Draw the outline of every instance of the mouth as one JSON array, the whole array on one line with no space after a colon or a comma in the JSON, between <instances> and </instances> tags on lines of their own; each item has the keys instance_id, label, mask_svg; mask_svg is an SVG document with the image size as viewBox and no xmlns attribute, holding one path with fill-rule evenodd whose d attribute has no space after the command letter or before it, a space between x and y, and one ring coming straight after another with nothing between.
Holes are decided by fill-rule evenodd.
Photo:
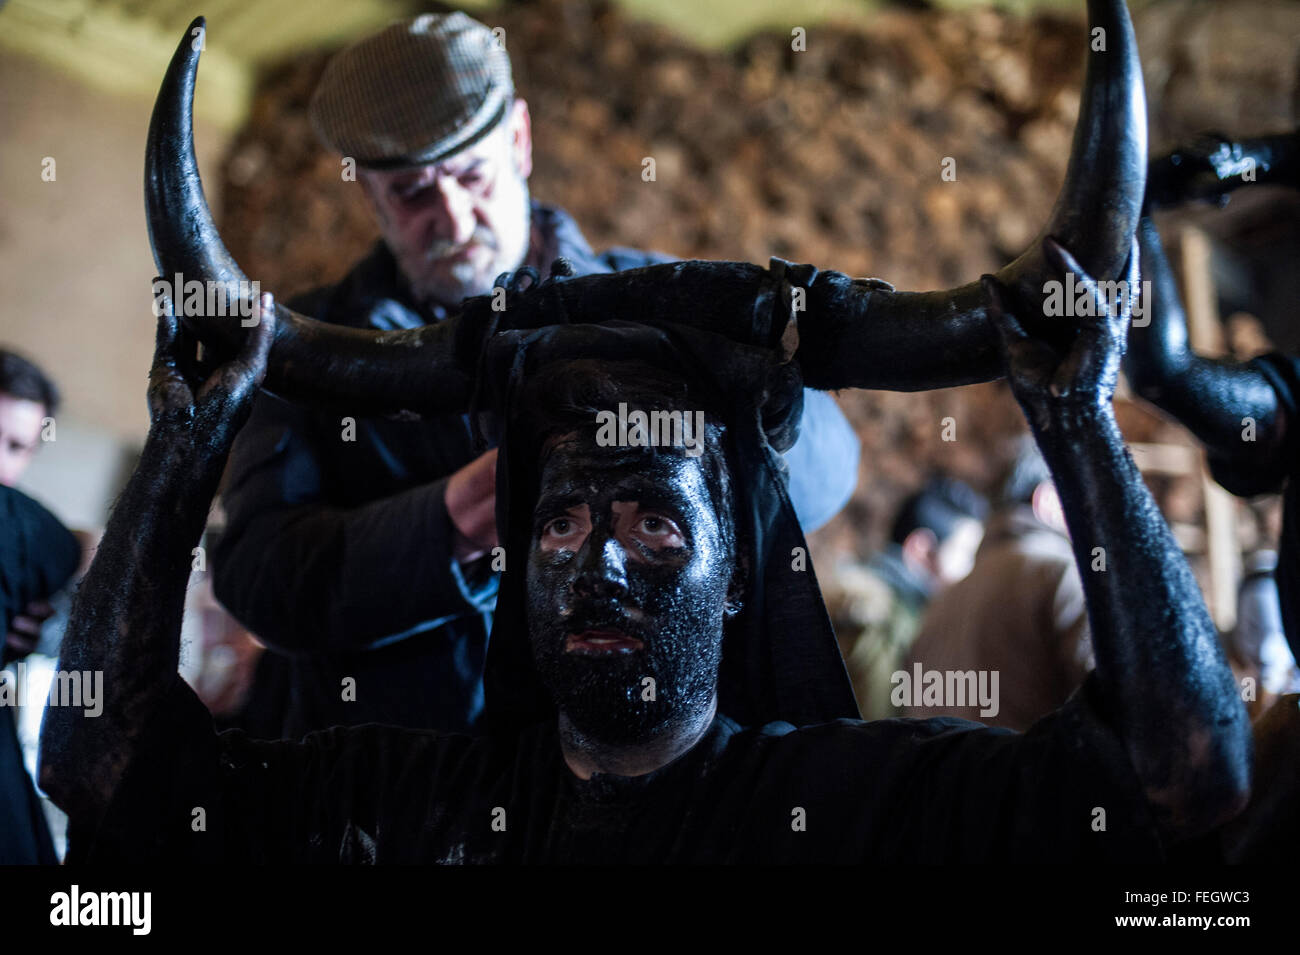
<instances>
[{"instance_id":1,"label":"mouth","mask_svg":"<svg viewBox=\"0 0 1300 955\"><path fill-rule=\"evenodd\" d=\"M608 656L632 653L643 649L643 641L616 629L591 629L576 633L566 635L565 652L591 656Z\"/></svg>"},{"instance_id":2,"label":"mouth","mask_svg":"<svg viewBox=\"0 0 1300 955\"><path fill-rule=\"evenodd\" d=\"M425 253L425 259L428 263L435 264L451 263L466 260L479 247L478 243L472 241L466 244L457 246L441 243L428 247Z\"/></svg>"}]
</instances>

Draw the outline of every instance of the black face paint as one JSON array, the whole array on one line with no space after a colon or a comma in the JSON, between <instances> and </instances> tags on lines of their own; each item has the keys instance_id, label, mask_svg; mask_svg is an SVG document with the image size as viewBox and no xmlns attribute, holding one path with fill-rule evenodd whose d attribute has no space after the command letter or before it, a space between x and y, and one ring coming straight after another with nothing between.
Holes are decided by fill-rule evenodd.
<instances>
[{"instance_id":1,"label":"black face paint","mask_svg":"<svg viewBox=\"0 0 1300 955\"><path fill-rule=\"evenodd\" d=\"M589 436L568 436L552 451L544 465L530 551L527 580L529 632L536 668L560 710L584 737L610 745L642 744L695 719L713 704L722 647L724 610L733 568L733 556L723 551L719 526L700 458L688 458L678 449L598 448Z\"/></svg>"}]
</instances>

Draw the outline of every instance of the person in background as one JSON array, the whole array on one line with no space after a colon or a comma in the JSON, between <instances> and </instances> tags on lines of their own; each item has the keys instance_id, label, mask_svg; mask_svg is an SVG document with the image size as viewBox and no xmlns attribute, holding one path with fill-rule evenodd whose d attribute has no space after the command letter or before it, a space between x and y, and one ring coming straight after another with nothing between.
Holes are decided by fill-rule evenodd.
<instances>
[{"instance_id":1,"label":"person in background","mask_svg":"<svg viewBox=\"0 0 1300 955\"><path fill-rule=\"evenodd\" d=\"M29 466L41 444L42 430L46 422L56 413L60 399L56 386L37 365L13 351L0 347L0 485L14 487Z\"/></svg>"},{"instance_id":2,"label":"person in background","mask_svg":"<svg viewBox=\"0 0 1300 955\"><path fill-rule=\"evenodd\" d=\"M65 528L50 512L17 490L44 441L45 431L59 409L61 397L55 382L36 364L8 348L0 348L0 484L6 503L0 517L5 567L3 631L6 637L0 647L0 667L9 667L15 694L21 682L25 709L0 705L0 807L0 862L57 862L62 843L63 814L53 804L40 798L23 763L35 758L36 733L44 700L32 698L44 675L51 670L68 620L73 586L90 564L99 537L96 532ZM78 556L67 566L70 539Z\"/></svg>"},{"instance_id":3,"label":"person in background","mask_svg":"<svg viewBox=\"0 0 1300 955\"><path fill-rule=\"evenodd\" d=\"M1282 622L1282 609L1276 581L1277 553L1271 550L1261 550L1248 555L1238 593L1236 625L1227 640L1230 663L1236 663L1241 669L1241 675L1253 678L1256 684L1254 698L1245 698L1253 719L1269 708L1279 695L1300 692L1300 671L1288 645Z\"/></svg>"},{"instance_id":4,"label":"person in background","mask_svg":"<svg viewBox=\"0 0 1300 955\"><path fill-rule=\"evenodd\" d=\"M28 468L40 447L43 427L56 413L60 399L57 387L37 365L11 350L0 348L0 486L15 487ZM16 610L7 624L5 646L14 655L24 655L33 651L40 639L42 624L54 611L46 600L47 594Z\"/></svg>"},{"instance_id":5,"label":"person in background","mask_svg":"<svg viewBox=\"0 0 1300 955\"><path fill-rule=\"evenodd\" d=\"M44 507L12 487L0 484L0 624L9 633L15 618L35 602L44 600L63 586L75 571L82 551L76 538ZM20 672L7 671L0 679L0 865L25 864L55 864L58 860L39 798L26 768L16 729L17 706L26 690ZM1 655L4 664L20 661L26 652L7 642Z\"/></svg>"},{"instance_id":6,"label":"person in background","mask_svg":"<svg viewBox=\"0 0 1300 955\"><path fill-rule=\"evenodd\" d=\"M968 706L912 704L892 714L916 717L954 715L1024 731L1038 719L1063 704L1093 666L1084 592L1075 564L1061 503L1049 471L1031 436L1023 436L1001 485L998 508L988 523L969 575L936 598L926 611L905 667L910 674L918 662L924 671L981 671L998 674L996 713L981 715L983 708L972 700Z\"/></svg>"},{"instance_id":7,"label":"person in background","mask_svg":"<svg viewBox=\"0 0 1300 955\"><path fill-rule=\"evenodd\" d=\"M841 588L852 593L847 602L848 629L841 625L840 645L864 719L877 719L897 715L890 707L890 678L903 662L915 638L923 611L933 596L968 574L984 531L981 523L987 511L987 502L969 486L955 479L935 476L922 489L905 500L894 519L889 543L857 573L851 573Z\"/></svg>"}]
</instances>

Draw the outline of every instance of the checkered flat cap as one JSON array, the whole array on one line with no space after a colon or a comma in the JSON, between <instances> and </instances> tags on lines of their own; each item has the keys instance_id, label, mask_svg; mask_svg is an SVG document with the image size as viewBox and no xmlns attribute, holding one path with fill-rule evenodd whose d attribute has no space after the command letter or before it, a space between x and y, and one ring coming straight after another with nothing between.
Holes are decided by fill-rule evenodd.
<instances>
[{"instance_id":1,"label":"checkered flat cap","mask_svg":"<svg viewBox=\"0 0 1300 955\"><path fill-rule=\"evenodd\" d=\"M309 106L310 121L319 138L327 146L365 167L383 169L438 162L474 144L504 119L514 94L510 60L502 42L483 24L458 11L448 15L427 14L395 23L339 52L327 65Z\"/></svg>"}]
</instances>

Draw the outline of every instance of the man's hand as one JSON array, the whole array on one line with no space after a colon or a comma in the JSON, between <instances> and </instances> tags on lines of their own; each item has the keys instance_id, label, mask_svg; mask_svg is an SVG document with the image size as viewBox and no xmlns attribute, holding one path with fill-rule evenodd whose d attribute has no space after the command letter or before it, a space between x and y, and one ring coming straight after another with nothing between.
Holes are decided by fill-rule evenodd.
<instances>
[{"instance_id":1,"label":"man's hand","mask_svg":"<svg viewBox=\"0 0 1300 955\"><path fill-rule=\"evenodd\" d=\"M234 438L251 411L252 400L265 377L268 357L274 337L276 316L272 294L264 292L258 305L257 321L237 357L204 376L196 366L194 341L175 317L170 299L164 299L158 326L154 362L150 372L148 400L153 434L176 444L178 450L199 454L209 460L224 460ZM192 382L202 381L196 397Z\"/></svg>"},{"instance_id":2,"label":"man's hand","mask_svg":"<svg viewBox=\"0 0 1300 955\"><path fill-rule=\"evenodd\" d=\"M47 601L34 601L26 605L22 613L12 618L4 646L0 648L0 657L5 657L4 650L9 650L8 658L24 657L34 651L40 639L41 629L44 623L54 612L53 608Z\"/></svg>"},{"instance_id":3,"label":"man's hand","mask_svg":"<svg viewBox=\"0 0 1300 955\"><path fill-rule=\"evenodd\" d=\"M1050 237L1044 240L1045 256L1061 274L1073 273L1076 287L1091 299L1093 315L1077 315L1075 335L1063 346L1027 332L1022 322L1005 307L1009 297L997 279L987 274L981 280L989 300L989 314L1000 334L1009 385L1035 428L1046 428L1050 411L1067 409L1090 410L1109 404L1114 395L1126 342L1127 328L1139 283L1138 256L1136 240L1127 266L1125 282L1118 287L1121 294L1108 295L1065 249Z\"/></svg>"},{"instance_id":4,"label":"man's hand","mask_svg":"<svg viewBox=\"0 0 1300 955\"><path fill-rule=\"evenodd\" d=\"M493 448L451 475L445 487L445 504L457 533L453 556L461 563L473 560L499 544L495 518L495 486L497 450Z\"/></svg>"}]
</instances>

